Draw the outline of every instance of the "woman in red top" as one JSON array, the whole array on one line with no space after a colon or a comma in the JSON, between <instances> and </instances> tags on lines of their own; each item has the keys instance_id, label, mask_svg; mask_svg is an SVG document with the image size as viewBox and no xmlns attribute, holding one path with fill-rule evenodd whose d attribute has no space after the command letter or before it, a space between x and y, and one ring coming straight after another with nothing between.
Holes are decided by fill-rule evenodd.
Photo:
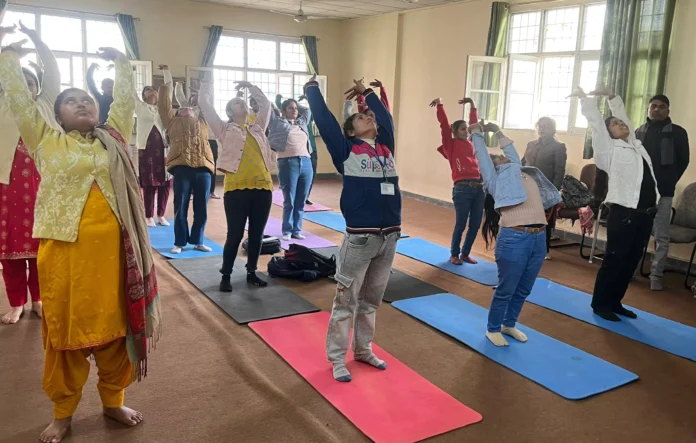
<instances>
[{"instance_id":1,"label":"woman in red top","mask_svg":"<svg viewBox=\"0 0 696 443\"><path fill-rule=\"evenodd\" d=\"M34 218L34 207L40 180L40 176L21 139L19 139L13 161L9 184L0 184L0 261L7 294L11 310L0 319L5 324L15 324L24 313L24 306L27 301L27 291L31 294L33 312L41 317L42 311L38 280L37 259L39 240L32 237ZM38 79L30 70L23 69L30 90L35 100L38 94Z\"/></svg>"},{"instance_id":2,"label":"woman in red top","mask_svg":"<svg viewBox=\"0 0 696 443\"><path fill-rule=\"evenodd\" d=\"M439 97L431 102L430 107L437 107L437 117L441 127L442 145L438 148L438 152L449 161L454 184L452 197L456 215L456 221L452 237L450 263L461 266L464 262L475 265L477 261L469 256L479 228L481 223L485 198L478 164L473 145L468 139L467 124L464 120L455 121L450 127L445 110ZM470 104L469 124L475 124L478 120L477 110L472 99L466 97L458 103L462 105ZM463 234L468 221L469 226L463 247L460 247Z\"/></svg>"}]
</instances>

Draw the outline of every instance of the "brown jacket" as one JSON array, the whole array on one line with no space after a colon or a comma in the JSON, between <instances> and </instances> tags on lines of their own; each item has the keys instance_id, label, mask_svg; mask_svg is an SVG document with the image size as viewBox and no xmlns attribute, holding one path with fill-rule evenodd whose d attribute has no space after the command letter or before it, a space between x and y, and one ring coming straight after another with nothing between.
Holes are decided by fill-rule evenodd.
<instances>
[{"instance_id":1,"label":"brown jacket","mask_svg":"<svg viewBox=\"0 0 696 443\"><path fill-rule=\"evenodd\" d=\"M214 158L208 140L208 125L202 120L195 117L180 117L172 107L168 85L162 85L159 90L158 99L158 109L161 120L165 128L170 147L167 162L168 171L177 166L188 166L194 168L207 168L211 173L215 174Z\"/></svg>"}]
</instances>

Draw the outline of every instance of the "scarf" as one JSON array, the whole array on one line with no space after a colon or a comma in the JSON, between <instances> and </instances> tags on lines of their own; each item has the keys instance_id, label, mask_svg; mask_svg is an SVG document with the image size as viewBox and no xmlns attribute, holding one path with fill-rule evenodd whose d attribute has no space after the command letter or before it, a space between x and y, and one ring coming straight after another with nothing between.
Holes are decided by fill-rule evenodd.
<instances>
[{"instance_id":1,"label":"scarf","mask_svg":"<svg viewBox=\"0 0 696 443\"><path fill-rule=\"evenodd\" d=\"M671 120L669 120L663 127L661 131L661 139L659 148L660 150L660 166L670 166L675 164L675 151L673 135L672 136L673 128ZM647 147L644 142L650 125L650 120L636 130L636 136L641 142L649 153L654 147Z\"/></svg>"},{"instance_id":2,"label":"scarf","mask_svg":"<svg viewBox=\"0 0 696 443\"><path fill-rule=\"evenodd\" d=\"M109 169L118 209L117 216L121 226L123 243L126 256L126 267L124 277L128 327L126 338L127 350L132 367L131 381L141 381L147 374L147 352L154 348L161 335L161 309L153 258L145 219L144 206L134 168L127 154L125 141L115 129L102 125L95 129L94 134L104 145L108 153Z\"/></svg>"}]
</instances>

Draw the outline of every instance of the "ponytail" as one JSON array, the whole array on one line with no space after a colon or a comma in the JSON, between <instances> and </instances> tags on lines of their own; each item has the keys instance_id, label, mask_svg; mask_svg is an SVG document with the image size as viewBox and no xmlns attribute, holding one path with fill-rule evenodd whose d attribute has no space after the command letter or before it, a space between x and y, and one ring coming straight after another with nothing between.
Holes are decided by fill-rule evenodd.
<instances>
[{"instance_id":1,"label":"ponytail","mask_svg":"<svg viewBox=\"0 0 696 443\"><path fill-rule=\"evenodd\" d=\"M495 201L492 195L486 194L484 205L484 218L481 231L487 248L488 250L496 240L499 230L500 215L495 209Z\"/></svg>"}]
</instances>

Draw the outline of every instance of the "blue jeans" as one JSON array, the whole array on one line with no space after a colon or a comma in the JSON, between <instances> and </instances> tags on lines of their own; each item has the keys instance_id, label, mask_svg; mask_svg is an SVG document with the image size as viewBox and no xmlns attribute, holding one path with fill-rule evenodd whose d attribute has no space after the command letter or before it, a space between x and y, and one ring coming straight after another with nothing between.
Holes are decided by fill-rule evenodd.
<instances>
[{"instance_id":1,"label":"blue jeans","mask_svg":"<svg viewBox=\"0 0 696 443\"><path fill-rule=\"evenodd\" d=\"M313 174L312 166L310 157L289 157L289 158L278 158L278 176L284 199L283 212L282 231L283 235L299 234L302 229L302 224L305 202L308 196L312 182Z\"/></svg>"},{"instance_id":2,"label":"blue jeans","mask_svg":"<svg viewBox=\"0 0 696 443\"><path fill-rule=\"evenodd\" d=\"M485 194L481 186L477 187L471 186L462 185L453 187L452 197L455 208L456 220L455 227L452 235L451 248L451 257L457 257L461 254L465 256L469 256L481 224L485 198ZM467 225L467 220L469 226L464 243L464 247L460 249L461 242L464 231Z\"/></svg>"},{"instance_id":3,"label":"blue jeans","mask_svg":"<svg viewBox=\"0 0 696 443\"><path fill-rule=\"evenodd\" d=\"M501 326L514 327L521 311L525 300L530 293L544 261L546 253L546 235L544 230L536 234L518 231L508 228L501 228L496 243L495 256L499 278L498 285L494 293L489 312L487 329L491 332L501 332Z\"/></svg>"},{"instance_id":4,"label":"blue jeans","mask_svg":"<svg viewBox=\"0 0 696 443\"><path fill-rule=\"evenodd\" d=\"M186 166L179 166L172 169L171 173L174 177L173 183L175 220L174 221L175 245L182 248L188 244L197 245L202 243L204 236L204 231L207 220L207 205L210 194L211 178L211 172L205 168L193 168ZM187 220L190 199L193 193L193 211L194 217L193 224L189 233L188 218Z\"/></svg>"}]
</instances>

